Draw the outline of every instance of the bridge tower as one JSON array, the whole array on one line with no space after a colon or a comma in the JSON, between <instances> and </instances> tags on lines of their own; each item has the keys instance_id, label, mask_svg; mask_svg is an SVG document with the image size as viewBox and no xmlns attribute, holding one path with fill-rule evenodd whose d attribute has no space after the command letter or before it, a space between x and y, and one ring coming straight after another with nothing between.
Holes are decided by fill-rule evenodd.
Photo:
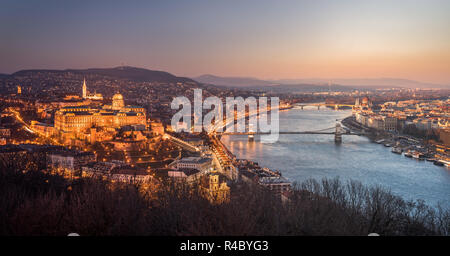
<instances>
[{"instance_id":1,"label":"bridge tower","mask_svg":"<svg viewBox=\"0 0 450 256\"><path fill-rule=\"evenodd\" d=\"M335 143L338 144L342 143L342 129L340 124L338 123L336 123L335 138Z\"/></svg>"},{"instance_id":2,"label":"bridge tower","mask_svg":"<svg viewBox=\"0 0 450 256\"><path fill-rule=\"evenodd\" d=\"M249 124L249 129L248 140L249 142L253 142L255 140L254 137L254 132L253 125L251 124Z\"/></svg>"}]
</instances>

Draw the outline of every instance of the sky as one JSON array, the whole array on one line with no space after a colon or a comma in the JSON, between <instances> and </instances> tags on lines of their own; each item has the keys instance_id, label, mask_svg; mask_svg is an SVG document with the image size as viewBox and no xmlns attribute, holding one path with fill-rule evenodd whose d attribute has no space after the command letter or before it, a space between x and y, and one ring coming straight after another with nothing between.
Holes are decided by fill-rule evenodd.
<instances>
[{"instance_id":1,"label":"sky","mask_svg":"<svg viewBox=\"0 0 450 256\"><path fill-rule=\"evenodd\" d=\"M263 79L340 78L403 78L433 83L450 84L450 0L399 0L395 1L375 0L354 1L346 0L315 0L305 1L273 0L250 0L122 1L72 1L0 0L0 73L11 73L22 69L41 68L55 69L130 66L167 71L177 75L193 77L203 74L255 77Z\"/></svg>"}]
</instances>

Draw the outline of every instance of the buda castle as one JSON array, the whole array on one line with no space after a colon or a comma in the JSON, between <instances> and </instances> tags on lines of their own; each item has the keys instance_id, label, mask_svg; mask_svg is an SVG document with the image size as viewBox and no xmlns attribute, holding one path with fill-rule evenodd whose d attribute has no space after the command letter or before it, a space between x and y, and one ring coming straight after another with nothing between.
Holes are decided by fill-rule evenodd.
<instances>
[{"instance_id":1,"label":"buda castle","mask_svg":"<svg viewBox=\"0 0 450 256\"><path fill-rule=\"evenodd\" d=\"M128 125L146 125L146 117L145 108L138 106L125 105L123 96L119 93L116 93L112 99L112 104L108 104L97 106L69 106L61 108L55 113L54 128L58 131L64 134L71 134L88 132L89 128L99 127L108 128L119 128ZM85 81L84 81L82 90L83 98L90 98L90 99L102 97L101 93L88 95Z\"/></svg>"}]
</instances>

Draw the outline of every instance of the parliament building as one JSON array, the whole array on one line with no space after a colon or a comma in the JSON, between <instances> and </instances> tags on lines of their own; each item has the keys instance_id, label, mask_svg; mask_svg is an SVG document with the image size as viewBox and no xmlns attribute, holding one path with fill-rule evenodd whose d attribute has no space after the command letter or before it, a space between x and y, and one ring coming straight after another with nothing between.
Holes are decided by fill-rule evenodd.
<instances>
[{"instance_id":1,"label":"parliament building","mask_svg":"<svg viewBox=\"0 0 450 256\"><path fill-rule=\"evenodd\" d=\"M99 106L69 106L61 108L55 113L54 128L61 133L70 134L87 132L91 128L95 127L114 128L119 128L128 125L146 125L146 117L145 108L138 106L125 106L123 97L120 93L116 93L112 99L112 104L107 104ZM84 81L83 86L83 97L86 97L86 85Z\"/></svg>"}]
</instances>

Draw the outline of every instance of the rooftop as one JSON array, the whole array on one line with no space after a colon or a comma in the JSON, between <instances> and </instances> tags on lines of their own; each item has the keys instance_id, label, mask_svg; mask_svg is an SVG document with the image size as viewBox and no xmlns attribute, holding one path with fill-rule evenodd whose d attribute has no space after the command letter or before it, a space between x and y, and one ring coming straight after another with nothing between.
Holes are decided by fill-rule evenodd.
<instances>
[{"instance_id":1,"label":"rooftop","mask_svg":"<svg viewBox=\"0 0 450 256\"><path fill-rule=\"evenodd\" d=\"M259 179L259 183L264 184L290 184L290 181L287 179L281 176L272 176L270 177L262 177Z\"/></svg>"},{"instance_id":2,"label":"rooftop","mask_svg":"<svg viewBox=\"0 0 450 256\"><path fill-rule=\"evenodd\" d=\"M185 157L178 161L181 163L194 163L199 164L206 163L212 161L212 159L211 158L195 157Z\"/></svg>"}]
</instances>

